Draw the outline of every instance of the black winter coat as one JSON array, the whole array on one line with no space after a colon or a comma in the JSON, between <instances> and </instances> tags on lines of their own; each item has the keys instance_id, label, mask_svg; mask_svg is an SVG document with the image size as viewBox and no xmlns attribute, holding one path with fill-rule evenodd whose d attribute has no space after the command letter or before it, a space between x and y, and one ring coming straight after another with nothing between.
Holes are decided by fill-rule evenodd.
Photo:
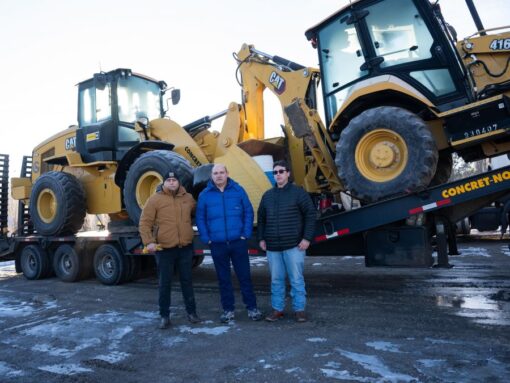
<instances>
[{"instance_id":1,"label":"black winter coat","mask_svg":"<svg viewBox=\"0 0 510 383\"><path fill-rule=\"evenodd\" d=\"M316 210L310 197L304 189L292 183L288 183L282 188L274 187L264 193L258 209L257 230L258 240L265 240L267 249L271 251L282 251L295 247L304 239L312 241L315 229L316 219Z\"/></svg>"}]
</instances>

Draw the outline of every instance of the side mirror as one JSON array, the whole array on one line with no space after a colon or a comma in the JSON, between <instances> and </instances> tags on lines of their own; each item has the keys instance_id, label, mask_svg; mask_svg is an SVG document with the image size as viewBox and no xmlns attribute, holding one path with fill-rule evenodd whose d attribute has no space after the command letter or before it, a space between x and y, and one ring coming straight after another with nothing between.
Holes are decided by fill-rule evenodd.
<instances>
[{"instance_id":1,"label":"side mirror","mask_svg":"<svg viewBox=\"0 0 510 383\"><path fill-rule=\"evenodd\" d=\"M171 96L172 104L175 105L179 103L180 99L180 89L172 89L171 92Z\"/></svg>"}]
</instances>

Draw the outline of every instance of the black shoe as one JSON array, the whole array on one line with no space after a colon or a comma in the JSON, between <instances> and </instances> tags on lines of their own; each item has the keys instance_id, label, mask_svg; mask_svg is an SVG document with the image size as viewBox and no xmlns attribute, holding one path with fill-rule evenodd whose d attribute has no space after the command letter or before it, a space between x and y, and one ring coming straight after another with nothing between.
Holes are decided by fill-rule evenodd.
<instances>
[{"instance_id":1,"label":"black shoe","mask_svg":"<svg viewBox=\"0 0 510 383\"><path fill-rule=\"evenodd\" d=\"M221 314L220 318L220 322L225 323L229 323L234 320L235 315L234 312L235 311L230 311L226 310Z\"/></svg>"},{"instance_id":2,"label":"black shoe","mask_svg":"<svg viewBox=\"0 0 510 383\"><path fill-rule=\"evenodd\" d=\"M159 329L166 329L170 327L170 322L169 317L161 317L160 323L159 325Z\"/></svg>"},{"instance_id":3,"label":"black shoe","mask_svg":"<svg viewBox=\"0 0 510 383\"><path fill-rule=\"evenodd\" d=\"M193 324L201 323L202 321L197 315L196 313L192 313L187 315L188 321Z\"/></svg>"},{"instance_id":4,"label":"black shoe","mask_svg":"<svg viewBox=\"0 0 510 383\"><path fill-rule=\"evenodd\" d=\"M259 309L255 308L256 309L248 310L248 316L251 320L256 321L260 321L263 317L263 315Z\"/></svg>"}]
</instances>

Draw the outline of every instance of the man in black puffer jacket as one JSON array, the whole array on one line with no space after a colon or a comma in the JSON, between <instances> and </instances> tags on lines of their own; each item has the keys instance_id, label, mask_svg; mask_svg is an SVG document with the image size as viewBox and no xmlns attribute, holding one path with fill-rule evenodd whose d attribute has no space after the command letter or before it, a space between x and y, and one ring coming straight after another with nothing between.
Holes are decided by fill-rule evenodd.
<instances>
[{"instance_id":1,"label":"man in black puffer jacket","mask_svg":"<svg viewBox=\"0 0 510 383\"><path fill-rule=\"evenodd\" d=\"M276 161L273 167L273 172L276 182L276 186L264 193L258 211L257 230L260 247L267 252L268 259L271 275L271 301L273 312L266 317L266 321L276 321L282 317L285 303L285 280L287 274L291 285L292 306L298 322L306 322L305 312L306 298L305 284L303 274L305 252L309 246L314 234L316 219L316 210L310 197L304 189L289 182L290 172L288 164L284 161Z\"/></svg>"}]
</instances>

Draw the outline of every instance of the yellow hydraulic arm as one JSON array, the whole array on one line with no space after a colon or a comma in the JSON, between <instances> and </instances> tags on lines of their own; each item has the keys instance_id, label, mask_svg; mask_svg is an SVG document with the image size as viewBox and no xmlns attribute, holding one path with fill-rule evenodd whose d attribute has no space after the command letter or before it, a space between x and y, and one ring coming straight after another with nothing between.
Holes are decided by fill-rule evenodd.
<instances>
[{"instance_id":1,"label":"yellow hydraulic arm","mask_svg":"<svg viewBox=\"0 0 510 383\"><path fill-rule=\"evenodd\" d=\"M333 160L334 144L324 126L316 110L316 90L320 75L320 70L303 66L278 56L272 56L257 50L251 45L244 44L235 57L238 62L238 70L243 93L242 107L245 123L243 131L240 135L240 141L251 139L261 140L265 138L264 129L264 106L263 93L266 88L276 95L281 105L284 118L284 132L288 142L288 146L294 178L297 183L303 185L308 192L321 192L325 191L336 192L343 190L341 183L337 175L336 167ZM324 179L317 182L317 169L321 172ZM312 155L305 155L303 141Z\"/></svg>"}]
</instances>

